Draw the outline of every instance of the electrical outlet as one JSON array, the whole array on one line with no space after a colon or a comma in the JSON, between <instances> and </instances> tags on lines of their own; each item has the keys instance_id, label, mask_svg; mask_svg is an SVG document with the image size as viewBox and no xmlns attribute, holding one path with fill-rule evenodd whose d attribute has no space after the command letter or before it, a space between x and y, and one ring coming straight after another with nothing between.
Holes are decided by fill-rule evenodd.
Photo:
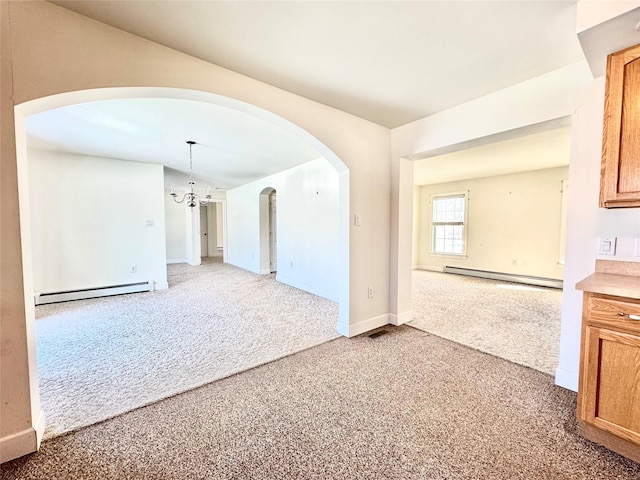
<instances>
[{"instance_id":1,"label":"electrical outlet","mask_svg":"<svg viewBox=\"0 0 640 480\"><path fill-rule=\"evenodd\" d=\"M354 213L354 225L356 226L360 226L361 224L361 219L360 214L356 213L355 215Z\"/></svg>"},{"instance_id":2,"label":"electrical outlet","mask_svg":"<svg viewBox=\"0 0 640 480\"><path fill-rule=\"evenodd\" d=\"M372 287L368 287L368 298L373 298L374 294L373 289Z\"/></svg>"},{"instance_id":3,"label":"electrical outlet","mask_svg":"<svg viewBox=\"0 0 640 480\"><path fill-rule=\"evenodd\" d=\"M137 265L134 265L130 267L130 273L136 273L137 271Z\"/></svg>"}]
</instances>

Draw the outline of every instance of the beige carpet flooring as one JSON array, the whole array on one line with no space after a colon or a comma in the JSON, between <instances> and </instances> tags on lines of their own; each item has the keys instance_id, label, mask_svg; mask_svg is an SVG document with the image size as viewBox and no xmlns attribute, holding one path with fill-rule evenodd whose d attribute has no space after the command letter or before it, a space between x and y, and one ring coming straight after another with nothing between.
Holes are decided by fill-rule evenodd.
<instances>
[{"instance_id":1,"label":"beige carpet flooring","mask_svg":"<svg viewBox=\"0 0 640 480\"><path fill-rule=\"evenodd\" d=\"M219 259L206 259L201 267L184 264L168 265L169 289L150 292L40 306L36 308L36 342L41 400L47 423L45 439L105 419L327 341L337 337L338 304L274 281L274 275L257 275L223 263Z\"/></svg>"},{"instance_id":2,"label":"beige carpet flooring","mask_svg":"<svg viewBox=\"0 0 640 480\"><path fill-rule=\"evenodd\" d=\"M535 480L602 479L637 480L640 476L640 466L579 437L575 428L575 394L555 386L550 376L408 327L387 327L390 332L379 337L340 338L293 355L43 443L41 452L2 465L2 479L75 479L404 479Z\"/></svg>"},{"instance_id":3,"label":"beige carpet flooring","mask_svg":"<svg viewBox=\"0 0 640 480\"><path fill-rule=\"evenodd\" d=\"M413 319L408 325L519 364L553 375L558 364L562 293L559 289L544 288L458 275L419 270L414 270L412 277L412 295Z\"/></svg>"}]
</instances>

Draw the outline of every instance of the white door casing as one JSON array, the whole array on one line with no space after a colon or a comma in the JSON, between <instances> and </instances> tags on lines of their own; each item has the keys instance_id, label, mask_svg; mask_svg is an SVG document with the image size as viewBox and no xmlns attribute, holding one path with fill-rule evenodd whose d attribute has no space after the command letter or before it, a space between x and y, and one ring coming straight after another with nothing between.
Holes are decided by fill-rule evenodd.
<instances>
[{"instance_id":1,"label":"white door casing","mask_svg":"<svg viewBox=\"0 0 640 480\"><path fill-rule=\"evenodd\" d=\"M269 196L269 230L270 252L270 270L272 273L277 271L277 222L276 193L274 190Z\"/></svg>"}]
</instances>

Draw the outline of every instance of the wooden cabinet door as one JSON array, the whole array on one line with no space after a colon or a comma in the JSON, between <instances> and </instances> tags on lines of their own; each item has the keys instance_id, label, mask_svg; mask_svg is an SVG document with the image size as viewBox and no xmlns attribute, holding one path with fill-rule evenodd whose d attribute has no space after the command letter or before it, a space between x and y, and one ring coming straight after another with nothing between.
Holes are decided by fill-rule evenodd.
<instances>
[{"instance_id":1,"label":"wooden cabinet door","mask_svg":"<svg viewBox=\"0 0 640 480\"><path fill-rule=\"evenodd\" d=\"M601 178L600 206L608 208L623 207L640 207L640 101L640 44L610 55L607 60L607 68Z\"/></svg>"},{"instance_id":2,"label":"wooden cabinet door","mask_svg":"<svg viewBox=\"0 0 640 480\"><path fill-rule=\"evenodd\" d=\"M583 421L611 434L640 446L640 336L587 325L584 330L582 383L580 391L578 417Z\"/></svg>"}]
</instances>

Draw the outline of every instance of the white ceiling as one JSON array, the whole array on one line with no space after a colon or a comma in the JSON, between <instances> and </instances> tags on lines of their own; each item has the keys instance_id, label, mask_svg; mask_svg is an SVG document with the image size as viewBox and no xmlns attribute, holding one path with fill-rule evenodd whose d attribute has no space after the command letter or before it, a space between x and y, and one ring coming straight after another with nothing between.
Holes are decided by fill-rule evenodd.
<instances>
[{"instance_id":1,"label":"white ceiling","mask_svg":"<svg viewBox=\"0 0 640 480\"><path fill-rule=\"evenodd\" d=\"M396 127L530 78L584 59L575 32L575 0L509 1L252 1L59 1L54 3L129 32L388 127Z\"/></svg>"},{"instance_id":2,"label":"white ceiling","mask_svg":"<svg viewBox=\"0 0 640 480\"><path fill-rule=\"evenodd\" d=\"M170 99L146 98L102 101L75 105L51 110L27 117L28 147L125 160L162 164L169 168L167 179L168 184L184 181L176 172L189 173L189 149L185 141L192 140L198 142L193 147L193 167L198 179L214 187L225 189L232 188L320 157L319 153L293 135L263 120L246 113L225 107L197 101Z\"/></svg>"},{"instance_id":3,"label":"white ceiling","mask_svg":"<svg viewBox=\"0 0 640 480\"><path fill-rule=\"evenodd\" d=\"M570 127L564 127L530 135L468 149L461 151L414 161L414 185L423 185L445 183L467 179L485 177L565 166L569 165L570 149Z\"/></svg>"},{"instance_id":4,"label":"white ceiling","mask_svg":"<svg viewBox=\"0 0 640 480\"><path fill-rule=\"evenodd\" d=\"M317 1L118 1L56 1L52 2L116 27L388 127L398 126L563 66L584 59L575 32L575 1ZM188 171L188 139L198 142L193 151L194 170L199 186L205 183L226 190L319 157L319 153L294 136L254 116L225 107L193 101L149 98L92 102L45 112L28 118L29 146L95 156L164 164L167 184L182 182L177 173ZM416 169L416 178L423 178L421 171L429 171L423 181L476 177L530 169L523 155L484 155L482 149L473 149L474 160L459 153L424 160ZM550 157L542 152L535 157L539 168L547 168ZM499 168L497 158L507 159ZM518 151L535 150L529 146Z\"/></svg>"}]
</instances>

